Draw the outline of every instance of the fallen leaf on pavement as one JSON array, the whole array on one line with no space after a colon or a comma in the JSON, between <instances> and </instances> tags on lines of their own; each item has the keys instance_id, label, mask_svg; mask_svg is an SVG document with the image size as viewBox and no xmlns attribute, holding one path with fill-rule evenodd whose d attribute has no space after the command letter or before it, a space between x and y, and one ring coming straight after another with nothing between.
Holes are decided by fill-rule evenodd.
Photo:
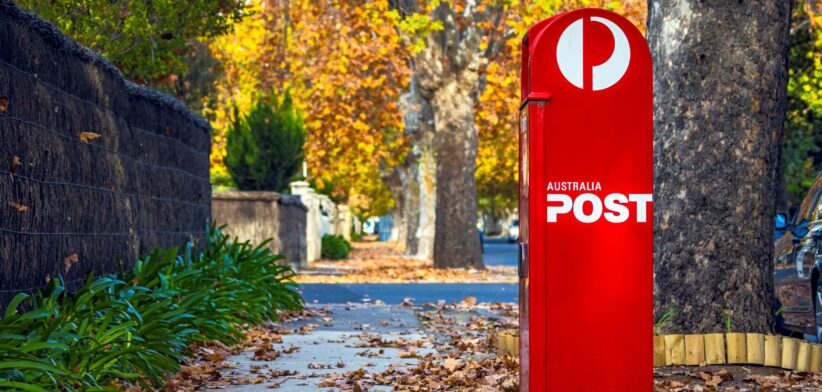
<instances>
[{"instance_id":1,"label":"fallen leaf on pavement","mask_svg":"<svg viewBox=\"0 0 822 392\"><path fill-rule=\"evenodd\" d=\"M453 372L462 365L461 361L457 359L448 357L443 363L443 366L451 372Z\"/></svg>"}]
</instances>

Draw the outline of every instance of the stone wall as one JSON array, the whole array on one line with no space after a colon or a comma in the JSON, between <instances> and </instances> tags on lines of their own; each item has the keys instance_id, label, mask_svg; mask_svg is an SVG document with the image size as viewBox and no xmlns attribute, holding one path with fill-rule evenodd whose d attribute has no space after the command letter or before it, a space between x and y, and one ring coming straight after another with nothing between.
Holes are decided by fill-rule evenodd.
<instances>
[{"instance_id":1,"label":"stone wall","mask_svg":"<svg viewBox=\"0 0 822 392\"><path fill-rule=\"evenodd\" d=\"M307 266L307 241L305 235L306 229L308 208L303 204L298 196L286 195L282 195L279 201L279 233L281 252L292 265L303 267Z\"/></svg>"},{"instance_id":2,"label":"stone wall","mask_svg":"<svg viewBox=\"0 0 822 392\"><path fill-rule=\"evenodd\" d=\"M285 260L292 265L300 267L305 265L306 259L306 239L305 235L306 215L308 210L298 197L283 195L275 192L245 191L213 193L212 209L214 220L219 225L227 225L225 232L232 237L236 237L241 241L250 241L255 244L271 239L267 246L274 252L285 256Z\"/></svg>"},{"instance_id":3,"label":"stone wall","mask_svg":"<svg viewBox=\"0 0 822 392\"><path fill-rule=\"evenodd\" d=\"M175 99L127 81L117 69L100 56L63 36L56 28L7 0L0 0L0 163L0 261L0 304L17 292L31 292L45 285L47 278L63 277L69 289L76 287L91 273L116 272L118 260L130 267L132 261L156 248L180 245L190 239L204 244L205 229L210 220L211 192L209 176L210 129L208 124Z\"/></svg>"}]
</instances>

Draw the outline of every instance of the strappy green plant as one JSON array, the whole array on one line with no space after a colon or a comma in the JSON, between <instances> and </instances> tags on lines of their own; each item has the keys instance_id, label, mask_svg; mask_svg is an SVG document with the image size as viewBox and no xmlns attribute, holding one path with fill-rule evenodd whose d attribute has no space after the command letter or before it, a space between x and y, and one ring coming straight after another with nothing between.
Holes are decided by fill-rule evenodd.
<instances>
[{"instance_id":1,"label":"strappy green plant","mask_svg":"<svg viewBox=\"0 0 822 392\"><path fill-rule=\"evenodd\" d=\"M197 252L192 244L186 244L181 252L176 249L159 250L139 260L129 270L121 267L119 273L95 278L90 275L81 289L69 294L60 279L53 279L44 290L33 295L19 294L6 306L0 324L0 390L51 391L94 391L119 390L118 385L135 385L155 390L178 369L192 345L218 340L231 345L241 338L240 325L275 320L281 311L299 309L304 305L292 279L296 273L289 267L279 264L280 258L263 245L253 246L247 242L232 241L217 228L212 228L202 251Z\"/></svg>"},{"instance_id":2,"label":"strappy green plant","mask_svg":"<svg viewBox=\"0 0 822 392\"><path fill-rule=\"evenodd\" d=\"M725 329L725 333L727 334L732 333L732 322L731 317L733 313L733 311L724 307L721 307L721 312L723 317L723 321Z\"/></svg>"},{"instance_id":3,"label":"strappy green plant","mask_svg":"<svg viewBox=\"0 0 822 392\"><path fill-rule=\"evenodd\" d=\"M672 309L666 309L659 317L655 322L653 328L653 333L655 336L659 334L663 326L669 322L672 319L676 312Z\"/></svg>"}]
</instances>

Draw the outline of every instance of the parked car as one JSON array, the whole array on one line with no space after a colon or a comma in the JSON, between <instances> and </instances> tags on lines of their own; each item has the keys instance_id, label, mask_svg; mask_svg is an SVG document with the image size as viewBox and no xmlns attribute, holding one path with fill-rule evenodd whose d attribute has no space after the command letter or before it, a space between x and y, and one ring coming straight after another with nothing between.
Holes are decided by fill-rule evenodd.
<instances>
[{"instance_id":1,"label":"parked car","mask_svg":"<svg viewBox=\"0 0 822 392\"><path fill-rule=\"evenodd\" d=\"M793 218L789 220L785 214L777 214L775 223L776 235L774 254L774 282L775 302L774 306L777 316L777 328L779 332L798 335L803 334L815 336L818 342L822 342L822 281L819 276L822 269L822 197L822 176L818 176L803 200Z\"/></svg>"},{"instance_id":2,"label":"parked car","mask_svg":"<svg viewBox=\"0 0 822 392\"><path fill-rule=\"evenodd\" d=\"M507 239L509 243L513 243L519 240L519 219L513 219L508 228L508 235Z\"/></svg>"}]
</instances>

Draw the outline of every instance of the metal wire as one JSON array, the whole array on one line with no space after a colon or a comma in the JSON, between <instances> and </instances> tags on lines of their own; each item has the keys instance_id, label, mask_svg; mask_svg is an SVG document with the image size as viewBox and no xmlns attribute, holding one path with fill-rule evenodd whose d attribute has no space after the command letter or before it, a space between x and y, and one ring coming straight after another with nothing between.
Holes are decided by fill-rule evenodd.
<instances>
[{"instance_id":1,"label":"metal wire","mask_svg":"<svg viewBox=\"0 0 822 392\"><path fill-rule=\"evenodd\" d=\"M172 167L165 166L161 166L141 161L140 159L127 155L98 143L86 143L77 138L57 131L35 122L17 117L12 115L7 114L0 117L3 119L9 119L17 121L45 131L83 146L87 146L93 148L98 148L104 151L135 162L135 163L140 165L154 168L160 170L168 170L177 172L201 181L210 182L210 178L199 176L184 170Z\"/></svg>"},{"instance_id":2,"label":"metal wire","mask_svg":"<svg viewBox=\"0 0 822 392\"><path fill-rule=\"evenodd\" d=\"M86 189L109 193L128 197L147 198L160 201L177 203L199 208L208 208L208 206L203 204L176 199L145 195L141 194L116 191L104 188L75 183L70 183L66 182L42 180L31 177L18 174L13 174L8 171L0 169L0 174L4 174L9 176L14 180L18 179L46 185L55 185L73 187Z\"/></svg>"},{"instance_id":3,"label":"metal wire","mask_svg":"<svg viewBox=\"0 0 822 392\"><path fill-rule=\"evenodd\" d=\"M16 72L29 78L37 83L42 85L65 96L69 97L79 102L94 106L104 111L114 114L113 109L105 107L96 102L93 102L77 96L61 89L53 85L38 78L30 73L20 69L10 63L0 60L0 64L15 71ZM178 139L145 130L139 127L133 126L132 128L149 135L161 137L180 145L184 148L196 154L208 156L208 153L198 150Z\"/></svg>"},{"instance_id":4,"label":"metal wire","mask_svg":"<svg viewBox=\"0 0 822 392\"><path fill-rule=\"evenodd\" d=\"M31 232L2 228L0 228L0 232L4 232L12 234L25 235L37 235L44 236L48 235L53 236L127 236L131 234L131 232L96 232L92 233L86 232ZM169 230L137 229L134 232L141 233L147 233L171 235L172 234L190 234L201 233L202 229L194 230L177 231Z\"/></svg>"},{"instance_id":5,"label":"metal wire","mask_svg":"<svg viewBox=\"0 0 822 392\"><path fill-rule=\"evenodd\" d=\"M0 121L8 121L26 125L23 130L34 129L46 132L67 140L76 145L86 146L91 151L101 151L118 157L125 161L130 161L137 165L159 171L179 173L196 181L198 189L200 184L210 184L210 178L173 166L164 166L142 160L139 153L133 156L117 148L111 148L100 142L85 143L66 129L60 130L17 115L12 105L12 110L0 115ZM122 237L137 235L151 240L152 236L168 236L170 240L183 237L200 237L205 233L202 228L187 230L156 230L148 228L128 228L124 231L104 232L65 232L44 230L40 231L27 231L9 228L0 228L0 233L6 233L14 245L19 243L13 236L21 236L20 241L38 241L23 239L27 237L43 236L80 237L94 237L113 238L104 241L106 246L122 241ZM154 196L113 190L93 185L57 180L52 180L23 175L0 169L0 175L8 175L12 182L18 180L42 185L83 189L136 199L137 207L141 204L140 200L144 199L193 207L202 211L210 208L209 201L200 203L169 197ZM150 131L129 123L124 123L128 131L134 131L133 135L147 135L146 140L150 143L160 143L168 146L186 157L177 159L185 160L190 157L206 161L209 155L208 151L204 151L168 134ZM36 76L0 59L0 66L25 77L34 84L39 84L47 89L87 106L101 110L96 115L110 115L119 128L124 121L113 109L77 96L41 79ZM30 292L47 287L48 283L28 288L1 289L0 294L10 294L24 292ZM34 278L33 274L59 271L60 267L51 266L25 275ZM62 282L66 287L88 279L84 277ZM205 127L189 117L183 124L189 123L198 128ZM24 284L36 283L36 280L26 278ZM173 181L176 177L170 177L167 181ZM10 280L7 284L15 282ZM80 239L86 242L90 240Z\"/></svg>"}]
</instances>

